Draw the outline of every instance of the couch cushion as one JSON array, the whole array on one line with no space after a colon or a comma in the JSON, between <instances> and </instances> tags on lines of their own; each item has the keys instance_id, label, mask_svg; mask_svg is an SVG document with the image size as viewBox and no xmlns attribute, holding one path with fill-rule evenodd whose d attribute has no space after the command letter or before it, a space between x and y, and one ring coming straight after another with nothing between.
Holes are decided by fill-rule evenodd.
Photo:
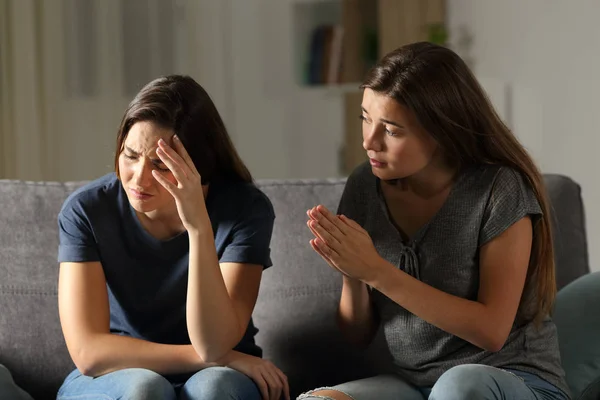
<instances>
[{"instance_id":1,"label":"couch cushion","mask_svg":"<svg viewBox=\"0 0 600 400\"><path fill-rule=\"evenodd\" d=\"M581 188L575 181L565 176L554 174L545 174L544 179L554 216L553 223L557 287L559 289L581 276L590 272L589 266L584 208L581 196Z\"/></svg>"},{"instance_id":2,"label":"couch cushion","mask_svg":"<svg viewBox=\"0 0 600 400\"><path fill-rule=\"evenodd\" d=\"M568 383L574 399L584 400L595 400L600 399L600 313L598 312L600 303L600 271L582 277L566 286L558 293L555 306L554 319L557 326L562 362Z\"/></svg>"},{"instance_id":3,"label":"couch cushion","mask_svg":"<svg viewBox=\"0 0 600 400\"><path fill-rule=\"evenodd\" d=\"M15 381L37 399L53 399L62 380L74 367L68 354L62 335L58 316L57 297L58 264L56 260L58 242L56 217L63 201L74 188L73 184L17 182L0 181L0 292L0 364L4 364L13 374Z\"/></svg>"},{"instance_id":4,"label":"couch cushion","mask_svg":"<svg viewBox=\"0 0 600 400\"><path fill-rule=\"evenodd\" d=\"M318 181L260 181L260 187L272 201L276 215L275 225L271 244L273 267L264 273L258 300L253 316L259 330L257 341L263 348L265 358L270 359L287 374L294 394L316 387L335 384L372 375L390 369L390 358L380 335L366 354L343 340L335 323L335 316L341 289L341 275L326 264L311 248L309 242L312 236L306 225L306 210L321 203L335 212L345 182L341 180L322 180Z\"/></svg>"}]
</instances>

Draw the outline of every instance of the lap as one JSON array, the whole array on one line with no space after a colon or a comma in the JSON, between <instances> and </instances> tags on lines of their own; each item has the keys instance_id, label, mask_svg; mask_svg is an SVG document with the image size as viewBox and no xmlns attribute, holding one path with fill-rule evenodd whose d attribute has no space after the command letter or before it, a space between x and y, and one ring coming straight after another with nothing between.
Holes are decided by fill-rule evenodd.
<instances>
[{"instance_id":1,"label":"lap","mask_svg":"<svg viewBox=\"0 0 600 400\"><path fill-rule=\"evenodd\" d=\"M134 368L120 370L95 378L82 375L78 370L73 371L65 380L57 396L57 400L67 400L71 399L84 400L111 400L115 399L142 400L174 400L178 398L186 400L211 400L215 399L224 400L230 399L243 400L260 400L260 394L257 387L251 379L242 373L226 367L214 367L204 369L194 374L182 384L174 385L167 379L159 374L146 369Z\"/></svg>"},{"instance_id":2,"label":"lap","mask_svg":"<svg viewBox=\"0 0 600 400\"><path fill-rule=\"evenodd\" d=\"M331 389L345 394L355 400L367 400L375 398L379 400L424 400L424 397L419 389L409 384L396 375L380 375L376 376L348 382L331 387L318 389L306 393L299 396L298 399L327 399L327 397L318 397L312 393L325 389Z\"/></svg>"},{"instance_id":3,"label":"lap","mask_svg":"<svg viewBox=\"0 0 600 400\"><path fill-rule=\"evenodd\" d=\"M485 365L467 364L452 368L443 374L434 385L429 395L429 400L450 400L468 398L475 398L485 400L503 399L508 400L566 400L565 396L556 388L535 375L517 371L509 371Z\"/></svg>"},{"instance_id":4,"label":"lap","mask_svg":"<svg viewBox=\"0 0 600 400\"><path fill-rule=\"evenodd\" d=\"M449 400L470 399L493 400L498 399L513 400L564 400L568 399L558 389L535 375L517 371L509 371L485 365L467 364L452 368L444 373L438 380L432 388L417 388L403 381L398 375L382 375L345 383L331 387L317 389L300 395L298 399L306 400L313 399L332 399L332 397L314 395L314 393L326 389L331 389L345 394L355 400L365 400L375 398L379 400Z\"/></svg>"},{"instance_id":5,"label":"lap","mask_svg":"<svg viewBox=\"0 0 600 400\"><path fill-rule=\"evenodd\" d=\"M258 388L252 380L247 376L233 369L225 367L211 367L198 372L188 379L182 387L180 394L180 398L184 400L213 400L221 399L225 400L229 399L244 400L260 400L261 396Z\"/></svg>"},{"instance_id":6,"label":"lap","mask_svg":"<svg viewBox=\"0 0 600 400\"><path fill-rule=\"evenodd\" d=\"M77 399L82 400L110 400L114 399L143 400L176 399L175 391L169 381L158 373L143 368L128 368L109 373L95 378L83 375L77 370L73 371L65 380L58 393L57 400Z\"/></svg>"}]
</instances>

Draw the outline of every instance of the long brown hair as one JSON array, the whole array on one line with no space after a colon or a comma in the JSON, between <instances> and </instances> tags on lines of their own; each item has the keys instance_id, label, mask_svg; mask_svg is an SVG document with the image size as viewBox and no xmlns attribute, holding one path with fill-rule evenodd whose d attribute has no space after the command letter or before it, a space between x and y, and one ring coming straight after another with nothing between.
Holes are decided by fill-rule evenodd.
<instances>
[{"instance_id":1,"label":"long brown hair","mask_svg":"<svg viewBox=\"0 0 600 400\"><path fill-rule=\"evenodd\" d=\"M549 204L541 173L528 153L498 116L484 91L464 61L450 49L430 43L421 42L407 45L389 53L371 69L361 87L389 96L412 111L423 128L434 137L450 161L462 166L489 164L507 166L519 171L527 180L534 192L540 205L543 215L533 228L533 240L527 276L520 309L524 313L524 301L534 297L533 317L538 323L551 312L556 291L555 266Z\"/></svg>"},{"instance_id":2,"label":"long brown hair","mask_svg":"<svg viewBox=\"0 0 600 400\"><path fill-rule=\"evenodd\" d=\"M119 177L118 159L129 131L136 122L149 121L174 131L180 139L201 176L203 185L215 180L224 180L252 182L252 176L235 149L221 117L207 92L191 76L171 75L159 78L147 84L136 96L129 105L122 119L117 136L115 160L115 169Z\"/></svg>"}]
</instances>

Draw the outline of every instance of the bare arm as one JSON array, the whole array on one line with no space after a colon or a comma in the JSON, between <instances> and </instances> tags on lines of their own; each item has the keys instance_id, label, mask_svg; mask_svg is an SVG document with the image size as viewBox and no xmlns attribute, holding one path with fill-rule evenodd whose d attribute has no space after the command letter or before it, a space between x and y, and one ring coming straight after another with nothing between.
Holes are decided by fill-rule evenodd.
<instances>
[{"instance_id":1,"label":"bare arm","mask_svg":"<svg viewBox=\"0 0 600 400\"><path fill-rule=\"evenodd\" d=\"M246 330L257 299L263 267L259 265L236 263L224 263L219 266L214 241L212 235L190 233L189 275L186 310L188 330L192 344L201 358L209 362L215 361L222 357L238 344Z\"/></svg>"},{"instance_id":2,"label":"bare arm","mask_svg":"<svg viewBox=\"0 0 600 400\"><path fill-rule=\"evenodd\" d=\"M430 286L414 278L384 261L377 275L370 283L388 297L409 311L432 324L473 344L488 351L497 351L502 348L510 332L517 312L525 281L529 262L532 243L532 224L529 217L524 217L481 248L480 255L480 281L478 299L473 301L454 296Z\"/></svg>"},{"instance_id":3,"label":"bare arm","mask_svg":"<svg viewBox=\"0 0 600 400\"><path fill-rule=\"evenodd\" d=\"M343 283L338 315L338 322L345 337L351 342L357 345L366 346L370 344L378 328L379 322L372 305L369 292L366 284L358 280L343 276Z\"/></svg>"},{"instance_id":4,"label":"bare arm","mask_svg":"<svg viewBox=\"0 0 600 400\"><path fill-rule=\"evenodd\" d=\"M161 374L183 373L196 371L208 366L197 354L191 345L171 345L159 344L133 338L111 334L109 326L109 307L105 276L100 262L89 262L87 263L61 263L59 278L59 310L61 325L69 352L76 366L84 375L97 376L125 368L145 368Z\"/></svg>"}]
</instances>

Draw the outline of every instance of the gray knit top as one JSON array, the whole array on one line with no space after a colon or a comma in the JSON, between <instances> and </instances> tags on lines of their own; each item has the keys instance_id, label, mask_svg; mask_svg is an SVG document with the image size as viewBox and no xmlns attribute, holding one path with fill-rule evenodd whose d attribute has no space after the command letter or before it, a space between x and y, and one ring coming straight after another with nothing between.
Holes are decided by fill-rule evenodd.
<instances>
[{"instance_id":1,"label":"gray knit top","mask_svg":"<svg viewBox=\"0 0 600 400\"><path fill-rule=\"evenodd\" d=\"M348 178L338 211L357 222L368 231L379 254L389 262L425 283L450 294L472 300L477 300L479 281L479 249L526 215L530 215L534 224L541 214L540 206L531 188L519 173L507 167L487 166L467 168L459 174L444 204L431 220L417 232L406 244L391 219L381 192L379 179L372 174L370 165L366 163L357 168ZM561 364L555 325L548 316L537 329L530 318L517 318L503 348L497 352L486 351L419 318L376 290L371 290L371 297L377 311L386 340L398 373L411 384L422 387L431 387L443 373L452 367L463 364L483 364L500 368L513 369L535 374L569 394Z\"/></svg>"}]
</instances>

